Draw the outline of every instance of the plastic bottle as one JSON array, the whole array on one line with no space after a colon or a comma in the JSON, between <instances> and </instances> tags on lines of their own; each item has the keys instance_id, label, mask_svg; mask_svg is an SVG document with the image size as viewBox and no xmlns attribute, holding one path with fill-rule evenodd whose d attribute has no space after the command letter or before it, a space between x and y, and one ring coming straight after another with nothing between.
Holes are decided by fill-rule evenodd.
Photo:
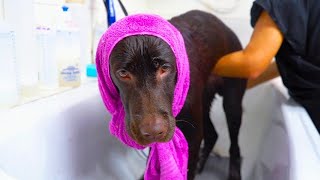
<instances>
[{"instance_id":1,"label":"plastic bottle","mask_svg":"<svg viewBox=\"0 0 320 180\"><path fill-rule=\"evenodd\" d=\"M21 86L18 79L18 73L16 53L16 33L9 26L5 25L0 22L0 47L1 51L0 56L0 63L2 68L0 72L0 81L2 85L0 87L0 109L10 107L18 103L21 94L20 92Z\"/></svg>"},{"instance_id":2,"label":"plastic bottle","mask_svg":"<svg viewBox=\"0 0 320 180\"><path fill-rule=\"evenodd\" d=\"M33 0L4 0L3 6L5 11L4 12L4 18L5 22L11 26L15 32L15 43L17 64L18 72L19 72L18 79L24 90L26 87L34 90L38 83L38 64L36 56L35 47L35 42L34 25L35 21Z\"/></svg>"},{"instance_id":3,"label":"plastic bottle","mask_svg":"<svg viewBox=\"0 0 320 180\"><path fill-rule=\"evenodd\" d=\"M38 26L36 29L36 40L37 56L39 59L39 82L41 87L44 88L53 89L58 87L58 68L57 61L55 57L55 31L48 27L42 26Z\"/></svg>"},{"instance_id":4,"label":"plastic bottle","mask_svg":"<svg viewBox=\"0 0 320 180\"><path fill-rule=\"evenodd\" d=\"M59 85L62 87L78 87L81 81L80 68L80 42L79 31L77 27L73 21L68 7L63 5L61 14L57 25L56 48L57 60L58 58Z\"/></svg>"}]
</instances>

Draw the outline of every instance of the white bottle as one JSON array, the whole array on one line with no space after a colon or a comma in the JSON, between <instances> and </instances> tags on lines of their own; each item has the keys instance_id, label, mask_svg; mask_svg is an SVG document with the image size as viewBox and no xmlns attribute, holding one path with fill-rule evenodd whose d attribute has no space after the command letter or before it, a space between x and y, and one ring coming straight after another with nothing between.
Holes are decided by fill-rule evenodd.
<instances>
[{"instance_id":1,"label":"white bottle","mask_svg":"<svg viewBox=\"0 0 320 180\"><path fill-rule=\"evenodd\" d=\"M58 62L58 67L59 85L63 87L79 87L81 79L80 70L80 42L79 31L77 27L73 21L68 7L64 6L63 5L61 15L58 22L57 26L56 39L56 51Z\"/></svg>"}]
</instances>

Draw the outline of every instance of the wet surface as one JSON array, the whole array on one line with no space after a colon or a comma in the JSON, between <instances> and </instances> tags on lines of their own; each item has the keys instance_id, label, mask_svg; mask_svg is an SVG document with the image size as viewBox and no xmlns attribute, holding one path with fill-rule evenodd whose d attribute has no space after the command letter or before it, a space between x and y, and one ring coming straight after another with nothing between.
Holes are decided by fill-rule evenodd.
<instances>
[{"instance_id":1,"label":"wet surface","mask_svg":"<svg viewBox=\"0 0 320 180\"><path fill-rule=\"evenodd\" d=\"M228 175L229 159L229 158L217 156L215 155L211 155L208 160L205 166L204 171L196 176L196 180L222 180L227 179Z\"/></svg>"}]
</instances>

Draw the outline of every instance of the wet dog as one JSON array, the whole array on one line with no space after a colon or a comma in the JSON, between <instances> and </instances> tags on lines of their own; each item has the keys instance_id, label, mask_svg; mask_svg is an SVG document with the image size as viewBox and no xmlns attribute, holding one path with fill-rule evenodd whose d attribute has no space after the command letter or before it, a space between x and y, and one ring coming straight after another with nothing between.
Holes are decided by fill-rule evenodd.
<instances>
[{"instance_id":1,"label":"wet dog","mask_svg":"<svg viewBox=\"0 0 320 180\"><path fill-rule=\"evenodd\" d=\"M246 86L246 79L225 78L214 75L212 71L218 59L224 55L241 49L240 43L234 33L217 18L211 14L200 11L190 11L179 16L173 18L168 21L180 31L184 39L190 66L190 86L186 101L181 111L175 119L172 113L172 106L177 73L175 56L168 44L160 38L148 35L142 35L128 36L116 44L110 56L110 69L111 77L120 94L126 115L125 121L128 133L136 142L142 145L147 145L154 142L167 142L172 138L175 126L180 128L188 141L189 149L188 179L193 179L196 171L201 172L218 136L209 117L210 107L216 93L223 95L223 106L226 116L231 140L230 153L229 179L240 180L240 152L238 142L238 136L241 123L242 109L241 105ZM204 146L200 153L200 144L204 139Z\"/></svg>"}]
</instances>

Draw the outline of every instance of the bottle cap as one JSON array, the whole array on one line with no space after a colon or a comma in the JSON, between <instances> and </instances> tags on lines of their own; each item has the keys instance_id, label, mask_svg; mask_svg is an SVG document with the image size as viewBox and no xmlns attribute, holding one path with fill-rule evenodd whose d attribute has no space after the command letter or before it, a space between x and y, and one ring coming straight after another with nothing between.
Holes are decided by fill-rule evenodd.
<instances>
[{"instance_id":1,"label":"bottle cap","mask_svg":"<svg viewBox=\"0 0 320 180\"><path fill-rule=\"evenodd\" d=\"M62 9L64 12L68 11L69 7L64 5L63 7L62 5Z\"/></svg>"},{"instance_id":2,"label":"bottle cap","mask_svg":"<svg viewBox=\"0 0 320 180\"><path fill-rule=\"evenodd\" d=\"M96 66L95 64L91 64L87 65L86 72L87 70L87 76L90 77L97 77L97 73Z\"/></svg>"}]
</instances>

